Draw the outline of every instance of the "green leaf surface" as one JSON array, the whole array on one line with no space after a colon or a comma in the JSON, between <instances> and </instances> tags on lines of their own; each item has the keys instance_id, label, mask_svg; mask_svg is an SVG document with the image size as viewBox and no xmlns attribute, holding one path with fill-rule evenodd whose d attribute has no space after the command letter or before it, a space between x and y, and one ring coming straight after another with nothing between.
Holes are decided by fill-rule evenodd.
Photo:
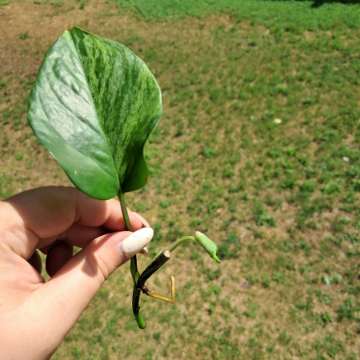
<instances>
[{"instance_id":1,"label":"green leaf surface","mask_svg":"<svg viewBox=\"0 0 360 360\"><path fill-rule=\"evenodd\" d=\"M207 252L216 262L220 263L220 260L218 256L217 257L217 252L218 248L216 244L204 234L198 231L196 231L195 234L195 238L202 246Z\"/></svg>"},{"instance_id":2,"label":"green leaf surface","mask_svg":"<svg viewBox=\"0 0 360 360\"><path fill-rule=\"evenodd\" d=\"M78 28L73 28L62 35L47 52L30 97L28 117L31 126L40 141L60 164L72 182L82 191L94 198L105 199L114 197L120 190L124 192L136 190L145 185L148 172L143 153L144 145L150 133L158 122L162 112L161 91L153 75L143 61L122 44L93 35Z\"/></svg>"}]
</instances>

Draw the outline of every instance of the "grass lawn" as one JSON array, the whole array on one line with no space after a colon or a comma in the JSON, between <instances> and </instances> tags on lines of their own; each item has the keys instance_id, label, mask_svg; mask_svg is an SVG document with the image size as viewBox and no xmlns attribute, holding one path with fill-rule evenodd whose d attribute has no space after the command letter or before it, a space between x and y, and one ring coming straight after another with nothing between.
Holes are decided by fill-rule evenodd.
<instances>
[{"instance_id":1,"label":"grass lawn","mask_svg":"<svg viewBox=\"0 0 360 360\"><path fill-rule=\"evenodd\" d=\"M208 15L216 13L221 13L230 14L238 20L247 20L251 22L260 22L272 27L289 27L294 30L297 29L300 31L305 28L312 29L327 29L344 25L348 27L359 27L360 8L355 4L357 0L313 0L208 0L113 0L121 6L132 10L148 20L158 20L166 18L171 21L177 18L188 16L202 17ZM346 7L341 3L349 3Z\"/></svg>"},{"instance_id":2,"label":"grass lawn","mask_svg":"<svg viewBox=\"0 0 360 360\"><path fill-rule=\"evenodd\" d=\"M146 188L129 196L129 206L145 214L156 230L151 252L167 245L180 234L187 234L196 229L206 232L220 244L221 266L215 265L195 247L180 253L152 283L165 293L169 274L177 275L178 304L168 305L144 299L143 308L148 327L143 332L137 329L130 310L131 282L127 265L112 275L55 355L54 359L323 359L357 360L360 347L360 43L360 5L325 4L315 9L309 1L194 0L30 1L0 1L0 198L25 189L46 184L69 184L62 172L35 140L26 122L26 99L46 49L64 29L75 24L126 44L149 64L162 87L165 113L145 150L153 173Z\"/></svg>"}]
</instances>

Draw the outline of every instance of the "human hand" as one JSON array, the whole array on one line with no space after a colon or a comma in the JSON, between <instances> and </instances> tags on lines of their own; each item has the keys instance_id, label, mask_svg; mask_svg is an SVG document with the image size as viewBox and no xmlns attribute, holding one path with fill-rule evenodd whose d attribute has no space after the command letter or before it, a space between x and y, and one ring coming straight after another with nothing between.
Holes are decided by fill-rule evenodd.
<instances>
[{"instance_id":1,"label":"human hand","mask_svg":"<svg viewBox=\"0 0 360 360\"><path fill-rule=\"evenodd\" d=\"M47 187L24 192L0 203L0 359L19 359L36 360L49 358L62 341L105 279L119 266L149 243L154 232L140 215L130 212L130 220L135 232L124 231L124 223L119 202L115 200L100 201L89 198L73 188L57 187ZM46 265L47 271L52 278L46 283L40 274L40 262L36 249L41 249L47 254ZM83 248L78 254L72 256L73 246Z\"/></svg>"}]
</instances>

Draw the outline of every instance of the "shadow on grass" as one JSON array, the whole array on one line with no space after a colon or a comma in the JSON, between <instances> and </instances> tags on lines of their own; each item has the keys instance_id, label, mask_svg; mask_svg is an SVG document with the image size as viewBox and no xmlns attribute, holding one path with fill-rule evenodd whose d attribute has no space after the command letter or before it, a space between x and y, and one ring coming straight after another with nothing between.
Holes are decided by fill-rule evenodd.
<instances>
[{"instance_id":1,"label":"shadow on grass","mask_svg":"<svg viewBox=\"0 0 360 360\"><path fill-rule=\"evenodd\" d=\"M308 2L311 1L312 3L312 7L316 8L326 4L332 4L330 3L336 4L334 3L343 4L359 4L360 6L360 0L295 0L298 1ZM294 1L292 0L281 0L284 1ZM279 0L275 0L273 1L277 1Z\"/></svg>"},{"instance_id":2,"label":"shadow on grass","mask_svg":"<svg viewBox=\"0 0 360 360\"><path fill-rule=\"evenodd\" d=\"M313 2L312 7L316 8L321 6L325 4L334 3L351 4L360 4L360 0L313 0Z\"/></svg>"}]
</instances>

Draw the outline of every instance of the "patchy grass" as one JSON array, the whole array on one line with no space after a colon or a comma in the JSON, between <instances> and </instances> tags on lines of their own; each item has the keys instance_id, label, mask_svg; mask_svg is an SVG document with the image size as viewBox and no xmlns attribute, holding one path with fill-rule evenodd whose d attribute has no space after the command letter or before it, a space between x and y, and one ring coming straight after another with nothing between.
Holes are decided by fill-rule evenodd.
<instances>
[{"instance_id":1,"label":"patchy grass","mask_svg":"<svg viewBox=\"0 0 360 360\"><path fill-rule=\"evenodd\" d=\"M229 14L238 20L247 20L253 23L259 23L267 26L274 25L279 28L287 28L293 31L300 31L305 28L309 30L322 29L326 29L344 27L359 28L360 24L360 8L356 5L356 1L340 1L316 0L312 1L262 0L222 0L218 1L212 0L183 0L179 1L169 0L113 0L124 8L129 8L146 19L161 19L166 18L172 20L188 16L201 17L216 13L221 14Z\"/></svg>"},{"instance_id":2,"label":"patchy grass","mask_svg":"<svg viewBox=\"0 0 360 360\"><path fill-rule=\"evenodd\" d=\"M0 197L34 186L68 183L63 174L35 140L25 122L26 99L45 51L64 29L75 24L125 43L144 59L155 73L163 90L165 113L147 148L147 156L152 167L152 176L146 188L130 196L129 203L148 218L157 232L151 252L196 228L210 234L219 244L223 262L220 267L213 264L194 247L177 257L152 284L165 292L168 274L176 274L178 286L178 302L176 306L165 305L144 299L143 309L149 326L144 332L138 331L130 311L130 277L126 266L111 277L54 357L58 359L118 359L159 359L167 357L178 359L272 359L293 358L320 359L356 359L360 343L359 285L360 229L360 104L359 27L353 22L359 11L357 6L333 4L313 10L309 3L245 1L234 2L243 13L212 14L222 2L214 2L208 13L198 17L184 17L170 21L148 21L108 2L87 1L82 7L78 1L36 2L13 1L1 7L0 76L0 155L2 160L0 172ZM158 8L152 1L137 3L153 19ZM184 1L182 7L196 3L194 9L206 3ZM294 26L289 26L291 19L297 19Z\"/></svg>"}]
</instances>

